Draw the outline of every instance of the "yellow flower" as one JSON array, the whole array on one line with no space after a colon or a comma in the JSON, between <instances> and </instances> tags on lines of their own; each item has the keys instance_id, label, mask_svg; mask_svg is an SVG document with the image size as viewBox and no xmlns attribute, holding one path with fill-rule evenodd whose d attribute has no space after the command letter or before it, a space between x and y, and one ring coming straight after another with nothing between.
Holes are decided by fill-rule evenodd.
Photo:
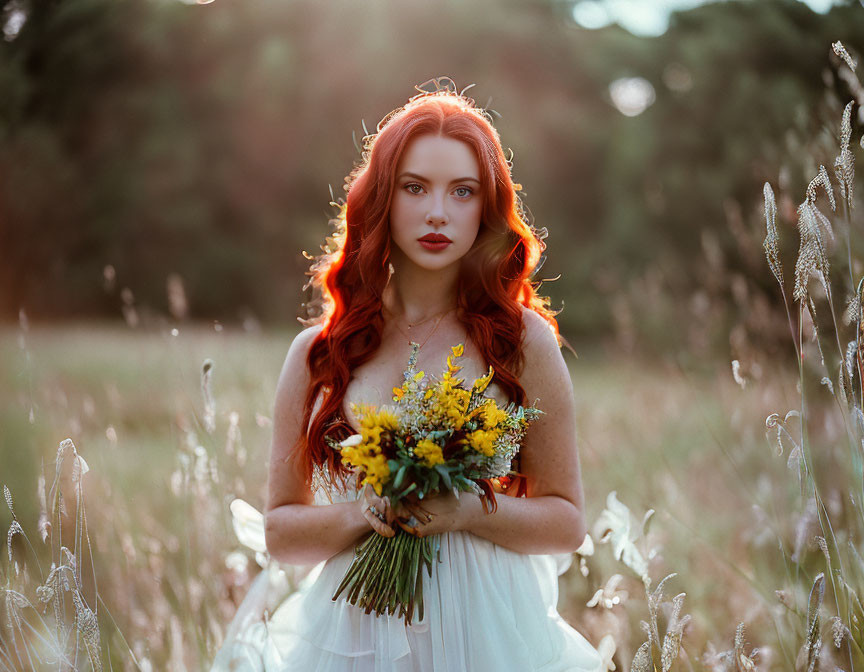
<instances>
[{"instance_id":1,"label":"yellow flower","mask_svg":"<svg viewBox=\"0 0 864 672\"><path fill-rule=\"evenodd\" d=\"M501 422L507 419L508 416L506 412L500 409L495 401L491 401L483 404L480 408L480 414L483 425L487 430L497 428Z\"/></svg>"},{"instance_id":2,"label":"yellow flower","mask_svg":"<svg viewBox=\"0 0 864 672\"><path fill-rule=\"evenodd\" d=\"M453 387L449 382L445 381L434 390L437 396L427 416L432 425L442 423L460 430L466 420L465 414L471 396L469 391Z\"/></svg>"},{"instance_id":3,"label":"yellow flower","mask_svg":"<svg viewBox=\"0 0 864 672\"><path fill-rule=\"evenodd\" d=\"M381 408L378 413L378 424L384 428L391 431L395 431L398 427L399 421L398 417L395 412L385 408Z\"/></svg>"},{"instance_id":4,"label":"yellow flower","mask_svg":"<svg viewBox=\"0 0 864 672\"><path fill-rule=\"evenodd\" d=\"M438 464L444 464L444 460L441 447L433 441L427 439L423 439L414 447L414 454L424 460L426 465L432 467Z\"/></svg>"},{"instance_id":5,"label":"yellow flower","mask_svg":"<svg viewBox=\"0 0 864 672\"><path fill-rule=\"evenodd\" d=\"M490 365L488 373L484 376L476 379L473 384L473 389L481 393L486 389L490 382L494 374L494 369Z\"/></svg>"},{"instance_id":6,"label":"yellow flower","mask_svg":"<svg viewBox=\"0 0 864 672\"><path fill-rule=\"evenodd\" d=\"M393 397L394 401L399 401L404 395L404 390L401 388L394 387L393 390Z\"/></svg>"},{"instance_id":7,"label":"yellow flower","mask_svg":"<svg viewBox=\"0 0 864 672\"><path fill-rule=\"evenodd\" d=\"M362 485L367 483L371 484L379 497L382 493L383 483L389 480L390 470L385 456L378 454L368 459L365 463L363 469L366 475L361 484Z\"/></svg>"},{"instance_id":8,"label":"yellow flower","mask_svg":"<svg viewBox=\"0 0 864 672\"><path fill-rule=\"evenodd\" d=\"M370 483L376 491L380 497L383 484L389 480L390 472L386 457L381 452L380 446L376 444L363 443L356 446L343 447L341 452L343 462L349 466L354 467L363 472L365 476L361 484Z\"/></svg>"},{"instance_id":9,"label":"yellow flower","mask_svg":"<svg viewBox=\"0 0 864 672\"><path fill-rule=\"evenodd\" d=\"M451 350L454 356L458 357L462 356L462 355L464 351L464 344L460 344L452 347Z\"/></svg>"},{"instance_id":10,"label":"yellow flower","mask_svg":"<svg viewBox=\"0 0 864 672\"><path fill-rule=\"evenodd\" d=\"M494 445L495 441L499 438L500 434L498 431L477 430L468 434L466 438L472 449L488 457L495 455Z\"/></svg>"},{"instance_id":11,"label":"yellow flower","mask_svg":"<svg viewBox=\"0 0 864 672\"><path fill-rule=\"evenodd\" d=\"M369 427L365 427L361 425L361 432L363 443L376 445L380 444L380 436L383 428L379 426Z\"/></svg>"},{"instance_id":12,"label":"yellow flower","mask_svg":"<svg viewBox=\"0 0 864 672\"><path fill-rule=\"evenodd\" d=\"M386 408L376 409L371 406L362 406L361 429L367 429L371 430L378 429L380 435L380 430L385 430L394 431L398 426L398 416L392 411Z\"/></svg>"},{"instance_id":13,"label":"yellow flower","mask_svg":"<svg viewBox=\"0 0 864 672\"><path fill-rule=\"evenodd\" d=\"M462 366L454 365L452 361L452 357L448 355L447 359L447 363L448 371L444 373L443 378L444 380L448 380L452 378L452 376L463 368Z\"/></svg>"}]
</instances>

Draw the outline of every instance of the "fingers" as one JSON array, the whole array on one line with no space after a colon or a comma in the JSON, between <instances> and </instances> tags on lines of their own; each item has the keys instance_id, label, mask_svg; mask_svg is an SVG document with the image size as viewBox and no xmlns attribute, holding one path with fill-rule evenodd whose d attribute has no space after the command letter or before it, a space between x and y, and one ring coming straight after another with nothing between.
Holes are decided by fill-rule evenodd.
<instances>
[{"instance_id":1,"label":"fingers","mask_svg":"<svg viewBox=\"0 0 864 672\"><path fill-rule=\"evenodd\" d=\"M395 534L395 530L385 522L380 520L367 505L363 510L363 517L367 520L374 531L383 536L391 537ZM378 511L377 506L374 510Z\"/></svg>"},{"instance_id":2,"label":"fingers","mask_svg":"<svg viewBox=\"0 0 864 672\"><path fill-rule=\"evenodd\" d=\"M412 525L408 523L417 521L404 521L400 518L396 518L397 524L401 527L403 531L418 537L422 537L423 534L420 528L419 523L416 525Z\"/></svg>"},{"instance_id":3,"label":"fingers","mask_svg":"<svg viewBox=\"0 0 864 672\"><path fill-rule=\"evenodd\" d=\"M385 517L388 525L392 527L392 525L397 516L396 515L391 504L389 497L384 497L385 505Z\"/></svg>"},{"instance_id":4,"label":"fingers","mask_svg":"<svg viewBox=\"0 0 864 672\"><path fill-rule=\"evenodd\" d=\"M430 523L435 514L421 506L409 506L408 509L409 514L414 517L423 524Z\"/></svg>"},{"instance_id":5,"label":"fingers","mask_svg":"<svg viewBox=\"0 0 864 672\"><path fill-rule=\"evenodd\" d=\"M371 512L368 508L363 510L363 516L377 533L385 537L391 537L397 532L386 523L380 521L376 515Z\"/></svg>"},{"instance_id":6,"label":"fingers","mask_svg":"<svg viewBox=\"0 0 864 672\"><path fill-rule=\"evenodd\" d=\"M391 505L391 510L393 511L394 517L399 518L408 518L411 514L406 505L405 500L401 501L398 501L394 504Z\"/></svg>"},{"instance_id":7,"label":"fingers","mask_svg":"<svg viewBox=\"0 0 864 672\"><path fill-rule=\"evenodd\" d=\"M411 507L413 510L422 512L425 515L435 515L425 507L419 502L412 502Z\"/></svg>"},{"instance_id":8,"label":"fingers","mask_svg":"<svg viewBox=\"0 0 864 672\"><path fill-rule=\"evenodd\" d=\"M378 497L373 488L368 483L363 492L362 512L364 517L369 523L373 530L384 536L391 537L395 535L395 531L390 524L392 521L390 515L388 515L389 505L389 498Z\"/></svg>"}]
</instances>

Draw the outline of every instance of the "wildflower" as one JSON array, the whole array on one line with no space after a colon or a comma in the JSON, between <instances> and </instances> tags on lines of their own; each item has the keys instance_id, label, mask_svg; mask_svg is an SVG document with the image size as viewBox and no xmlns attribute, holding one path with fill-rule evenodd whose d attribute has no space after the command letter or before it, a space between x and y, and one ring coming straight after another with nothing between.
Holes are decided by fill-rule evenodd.
<instances>
[{"instance_id":1,"label":"wildflower","mask_svg":"<svg viewBox=\"0 0 864 672\"><path fill-rule=\"evenodd\" d=\"M480 429L468 434L466 438L471 448L477 452L481 453L486 456L491 458L495 453L494 444L501 434L497 431L489 431Z\"/></svg>"},{"instance_id":2,"label":"wildflower","mask_svg":"<svg viewBox=\"0 0 864 672\"><path fill-rule=\"evenodd\" d=\"M479 378L475 379L472 387L476 392L481 393L486 389L490 382L493 376L494 372L493 368L490 366L487 374Z\"/></svg>"},{"instance_id":3,"label":"wildflower","mask_svg":"<svg viewBox=\"0 0 864 672\"><path fill-rule=\"evenodd\" d=\"M419 441L414 449L414 454L423 460L427 466L433 467L438 464L444 464L444 459L441 447L433 441L426 439Z\"/></svg>"},{"instance_id":4,"label":"wildflower","mask_svg":"<svg viewBox=\"0 0 864 672\"><path fill-rule=\"evenodd\" d=\"M496 428L509 417L507 413L499 408L495 402L491 401L480 406L480 416L485 429L491 430Z\"/></svg>"}]
</instances>

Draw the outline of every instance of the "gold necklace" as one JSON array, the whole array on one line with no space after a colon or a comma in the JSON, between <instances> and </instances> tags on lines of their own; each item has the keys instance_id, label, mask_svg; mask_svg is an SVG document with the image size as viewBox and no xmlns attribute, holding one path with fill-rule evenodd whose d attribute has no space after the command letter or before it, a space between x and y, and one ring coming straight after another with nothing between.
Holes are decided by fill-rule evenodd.
<instances>
[{"instance_id":1,"label":"gold necklace","mask_svg":"<svg viewBox=\"0 0 864 672\"><path fill-rule=\"evenodd\" d=\"M450 309L441 313L438 318L433 329L430 332L424 340L418 347L418 351L424 346L435 332L443 319L444 316L454 309ZM399 331L408 339L410 344L414 342L411 336L407 333L399 326L398 322L394 320L394 324ZM409 329L413 326L418 326L421 322L413 325L409 325ZM428 318L424 321L425 322L432 318Z\"/></svg>"}]
</instances>

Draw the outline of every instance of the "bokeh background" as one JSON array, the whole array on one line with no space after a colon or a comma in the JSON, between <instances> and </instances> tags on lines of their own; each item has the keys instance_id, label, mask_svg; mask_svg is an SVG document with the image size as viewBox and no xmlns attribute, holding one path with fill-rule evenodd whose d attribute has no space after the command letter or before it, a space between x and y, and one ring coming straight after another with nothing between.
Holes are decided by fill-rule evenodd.
<instances>
[{"instance_id":1,"label":"bokeh background","mask_svg":"<svg viewBox=\"0 0 864 672\"><path fill-rule=\"evenodd\" d=\"M537 275L579 360L569 356L580 415L580 448L589 520L597 520L611 491L634 512L634 534L646 509L657 511L642 548L655 583L672 570L693 619L685 630L680 669L735 669L723 650L751 653L762 669L789 669L807 662L808 598L823 558L812 532L823 520L783 448L765 441L765 416L805 407L800 393L813 389L814 437L842 444L847 414L829 417L829 386L842 354L824 355L805 314L791 331L782 295L765 261L763 183L771 182L777 197L781 254L791 270L797 248L796 209L821 163L832 171L845 103L864 98L857 76L830 47L839 39L856 62L864 43L864 7L860 1L732 0L725 2L639 0L363 0L216 0L205 5L168 0L2 0L0 7L0 477L11 493L0 517L5 529L21 521L2 558L5 575L32 588L44 581L65 532L40 540L40 509L52 516L51 493L64 491L55 458L62 439L71 438L90 468L83 480L91 546L78 538L82 594L101 627L97 651L119 669L202 669L224 637L225 624L260 566L234 535L227 504L238 496L263 509L273 391L285 352L305 313L308 256L319 252L363 136L432 77L447 76L493 114L535 226L548 231L545 263ZM627 669L644 637L638 625L650 612L639 577L599 546L563 576L560 610L597 645L607 634L615 642L609 659ZM837 286L831 307L841 315L863 271L864 237L837 209ZM853 468L824 448L824 482L839 484ZM0 670L18 669L20 650L0 637ZM824 333L829 343L854 337L854 327L838 319ZM845 484L815 500L842 512ZM851 151L859 158L862 117L855 105ZM796 363L795 337L813 352L801 370ZM848 603L837 597L833 609L852 628ZM93 659L79 652L72 667L95 670ZM744 620L751 635L734 647L736 626ZM838 646L838 666L855 658ZM660 623L676 624L667 604ZM605 585L604 601L586 606Z\"/></svg>"},{"instance_id":2,"label":"bokeh background","mask_svg":"<svg viewBox=\"0 0 864 672\"><path fill-rule=\"evenodd\" d=\"M602 20L603 3L562 0L452 2L214 2L203 7L175 2L92 0L42 3L17 1L3 4L4 34L0 64L0 223L0 313L13 321L23 307L32 321L118 317L124 289L139 310L155 316L169 314L167 281L176 274L186 291L189 319L237 323L249 318L272 324L293 324L303 300L304 249L314 255L328 232L331 196L344 197L344 178L358 159L357 141L429 78L446 75L495 113L504 144L514 152L514 173L537 226L548 228L548 259L539 277L563 277L547 286L569 334L603 339L630 310L641 341L669 342L665 313L679 308L702 324L713 347L726 347L729 322L742 315L701 315L699 292L730 291L707 276L705 261L717 253L734 273L747 269L735 236L750 234L749 217L763 184L788 163L788 189L801 191L812 169L798 148L826 123L813 113L827 86L845 94L842 82L830 82L830 42L854 43L864 20L858 1L820 14L802 1L713 2L669 14L670 2L612 2L606 13L630 18L632 30L666 30L657 36L634 34L616 24L593 30L579 24ZM641 313L652 292L663 295L663 305Z\"/></svg>"}]
</instances>

